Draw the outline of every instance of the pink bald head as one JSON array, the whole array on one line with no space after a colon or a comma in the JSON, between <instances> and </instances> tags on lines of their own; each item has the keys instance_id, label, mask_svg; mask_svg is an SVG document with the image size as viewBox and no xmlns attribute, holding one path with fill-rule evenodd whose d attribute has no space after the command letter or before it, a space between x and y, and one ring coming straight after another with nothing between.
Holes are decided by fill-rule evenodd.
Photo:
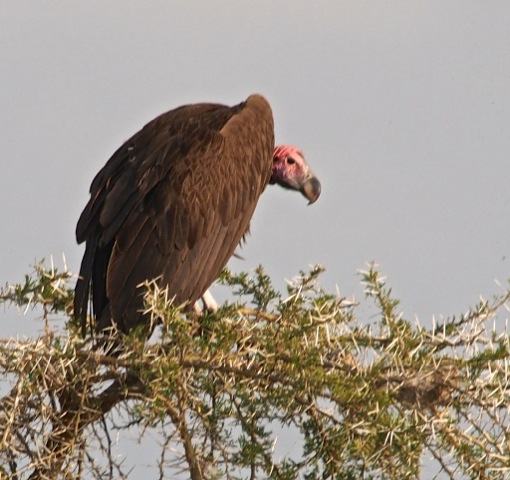
<instances>
[{"instance_id":1,"label":"pink bald head","mask_svg":"<svg viewBox=\"0 0 510 480\"><path fill-rule=\"evenodd\" d=\"M320 195L321 191L321 187L320 183L311 170L305 160L303 154L299 148L288 145L275 146L273 157L272 175L270 181L271 185L276 183L285 188L298 190L312 203L316 201Z\"/></svg>"}]
</instances>

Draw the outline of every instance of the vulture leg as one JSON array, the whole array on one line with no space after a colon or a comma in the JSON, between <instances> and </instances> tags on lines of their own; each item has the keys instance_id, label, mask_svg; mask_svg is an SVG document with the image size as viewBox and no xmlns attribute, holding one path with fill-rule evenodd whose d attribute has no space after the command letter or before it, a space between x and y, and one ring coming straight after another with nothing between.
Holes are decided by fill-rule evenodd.
<instances>
[{"instance_id":1,"label":"vulture leg","mask_svg":"<svg viewBox=\"0 0 510 480\"><path fill-rule=\"evenodd\" d=\"M201 314L204 309L211 312L216 312L218 309L218 305L214 298L208 289L201 297L203 308L200 306L199 302L195 302L194 306L194 310L196 314Z\"/></svg>"}]
</instances>

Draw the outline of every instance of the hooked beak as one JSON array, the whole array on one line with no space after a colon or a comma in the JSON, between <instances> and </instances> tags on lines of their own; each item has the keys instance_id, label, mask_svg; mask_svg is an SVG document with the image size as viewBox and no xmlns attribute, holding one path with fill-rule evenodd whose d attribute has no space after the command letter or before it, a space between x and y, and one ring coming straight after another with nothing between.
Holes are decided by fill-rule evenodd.
<instances>
[{"instance_id":1,"label":"hooked beak","mask_svg":"<svg viewBox=\"0 0 510 480\"><path fill-rule=\"evenodd\" d=\"M321 185L318 179L310 172L309 176L306 179L301 186L300 191L309 201L308 205L313 204L319 197L321 193Z\"/></svg>"}]
</instances>

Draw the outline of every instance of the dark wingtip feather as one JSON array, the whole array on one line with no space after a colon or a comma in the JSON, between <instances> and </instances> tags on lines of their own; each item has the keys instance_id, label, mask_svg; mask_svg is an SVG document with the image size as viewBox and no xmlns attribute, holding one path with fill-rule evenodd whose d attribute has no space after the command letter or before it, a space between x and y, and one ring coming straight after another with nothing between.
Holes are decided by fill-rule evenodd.
<instances>
[{"instance_id":1,"label":"dark wingtip feather","mask_svg":"<svg viewBox=\"0 0 510 480\"><path fill-rule=\"evenodd\" d=\"M97 237L89 240L87 243L80 269L80 273L75 287L74 306L74 317L80 321L83 337L86 333L90 285L95 254L97 246Z\"/></svg>"}]
</instances>

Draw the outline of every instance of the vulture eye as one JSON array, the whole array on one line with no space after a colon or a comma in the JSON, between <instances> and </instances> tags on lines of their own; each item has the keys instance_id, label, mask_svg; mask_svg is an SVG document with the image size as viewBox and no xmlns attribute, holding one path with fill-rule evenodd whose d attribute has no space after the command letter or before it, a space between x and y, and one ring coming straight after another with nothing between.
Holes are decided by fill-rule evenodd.
<instances>
[{"instance_id":1,"label":"vulture eye","mask_svg":"<svg viewBox=\"0 0 510 480\"><path fill-rule=\"evenodd\" d=\"M286 158L286 162L288 165L292 165L296 163L296 162L293 158L289 157Z\"/></svg>"}]
</instances>

